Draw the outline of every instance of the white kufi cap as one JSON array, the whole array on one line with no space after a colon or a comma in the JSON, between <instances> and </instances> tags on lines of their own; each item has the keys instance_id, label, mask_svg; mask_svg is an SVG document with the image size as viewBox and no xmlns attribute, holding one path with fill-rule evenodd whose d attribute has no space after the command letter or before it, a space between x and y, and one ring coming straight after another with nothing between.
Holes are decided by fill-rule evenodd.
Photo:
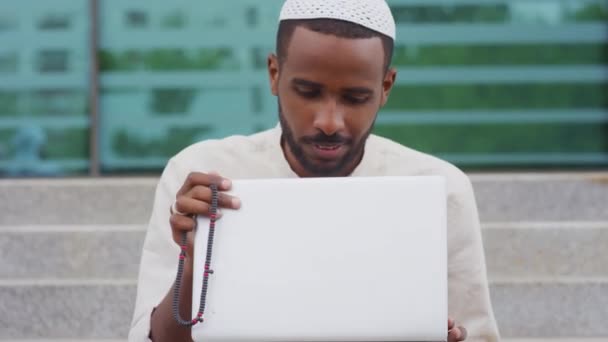
<instances>
[{"instance_id":1,"label":"white kufi cap","mask_svg":"<svg viewBox=\"0 0 608 342\"><path fill-rule=\"evenodd\" d=\"M395 40L396 35L395 22L393 16L389 7L385 0L286 0L281 11L279 20L298 19L336 19L355 23L385 35Z\"/></svg>"}]
</instances>

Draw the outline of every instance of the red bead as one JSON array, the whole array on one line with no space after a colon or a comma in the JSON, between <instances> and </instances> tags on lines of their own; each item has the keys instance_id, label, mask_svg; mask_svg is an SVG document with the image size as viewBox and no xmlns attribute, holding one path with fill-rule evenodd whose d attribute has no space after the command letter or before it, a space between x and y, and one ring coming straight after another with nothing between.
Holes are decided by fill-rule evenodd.
<instances>
[{"instance_id":1,"label":"red bead","mask_svg":"<svg viewBox=\"0 0 608 342\"><path fill-rule=\"evenodd\" d=\"M180 255L180 259L183 260L185 259L185 256L184 255Z\"/></svg>"},{"instance_id":2,"label":"red bead","mask_svg":"<svg viewBox=\"0 0 608 342\"><path fill-rule=\"evenodd\" d=\"M203 315L202 311L201 313L200 311L198 314L198 317L202 317Z\"/></svg>"},{"instance_id":3,"label":"red bead","mask_svg":"<svg viewBox=\"0 0 608 342\"><path fill-rule=\"evenodd\" d=\"M210 217L212 220L215 220L217 216L215 215L217 214L211 214Z\"/></svg>"},{"instance_id":4,"label":"red bead","mask_svg":"<svg viewBox=\"0 0 608 342\"><path fill-rule=\"evenodd\" d=\"M187 246L181 246L181 249L185 251L187 250Z\"/></svg>"}]
</instances>

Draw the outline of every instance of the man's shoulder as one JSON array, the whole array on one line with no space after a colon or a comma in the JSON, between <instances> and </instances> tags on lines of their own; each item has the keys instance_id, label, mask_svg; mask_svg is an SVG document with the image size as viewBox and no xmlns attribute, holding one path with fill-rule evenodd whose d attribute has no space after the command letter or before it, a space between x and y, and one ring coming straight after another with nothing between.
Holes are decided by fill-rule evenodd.
<instances>
[{"instance_id":1,"label":"man's shoulder","mask_svg":"<svg viewBox=\"0 0 608 342\"><path fill-rule=\"evenodd\" d=\"M175 159L188 158L193 155L200 155L200 153L210 154L221 153L246 153L253 149L265 147L266 144L270 141L272 134L272 130L268 130L249 135L233 135L218 139L210 139L197 142L186 147L174 156Z\"/></svg>"},{"instance_id":2,"label":"man's shoulder","mask_svg":"<svg viewBox=\"0 0 608 342\"><path fill-rule=\"evenodd\" d=\"M249 135L233 135L219 139L209 139L192 144L183 149L171 158L174 163L182 164L195 165L204 162L208 162L219 159L224 160L228 159L237 160L250 157L253 153L260 158L264 153L268 153L271 149L274 136L273 129Z\"/></svg>"},{"instance_id":3,"label":"man's shoulder","mask_svg":"<svg viewBox=\"0 0 608 342\"><path fill-rule=\"evenodd\" d=\"M372 156L376 165L380 165L379 168L386 169L389 175L437 175L445 177L450 189L458 191L470 187L470 181L468 177L461 169L449 162L438 157L401 144L388 138L376 135L371 135L369 139L366 152Z\"/></svg>"}]
</instances>

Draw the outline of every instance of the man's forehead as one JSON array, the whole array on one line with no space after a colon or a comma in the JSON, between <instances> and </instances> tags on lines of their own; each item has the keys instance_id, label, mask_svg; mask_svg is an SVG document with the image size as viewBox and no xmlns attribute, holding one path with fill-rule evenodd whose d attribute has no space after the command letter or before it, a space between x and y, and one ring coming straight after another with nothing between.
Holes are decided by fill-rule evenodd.
<instances>
[{"instance_id":1,"label":"man's forehead","mask_svg":"<svg viewBox=\"0 0 608 342\"><path fill-rule=\"evenodd\" d=\"M323 84L328 82L328 78L337 77L340 81L340 87L357 87L363 82L377 82L384 74L383 44L379 37L365 38L344 38L313 31L305 27L297 27L287 48L287 57L283 64L283 71L292 77L298 77L305 80L318 81Z\"/></svg>"},{"instance_id":2,"label":"man's forehead","mask_svg":"<svg viewBox=\"0 0 608 342\"><path fill-rule=\"evenodd\" d=\"M342 37L336 34L323 32L318 31L310 28L305 25L298 25L294 30L287 48L287 54L297 53L301 55L316 54L322 51L327 51L331 54L336 54L357 55L366 52L371 52L374 54L382 54L384 50L382 41L379 37L353 38ZM370 53L364 53L367 55Z\"/></svg>"},{"instance_id":3,"label":"man's forehead","mask_svg":"<svg viewBox=\"0 0 608 342\"><path fill-rule=\"evenodd\" d=\"M366 58L375 60L384 53L383 41L378 36L363 38L351 38L341 37L332 33L318 32L303 25L300 25L295 28L287 48L287 52L288 56L317 57L322 53L326 57L339 57L344 54L350 58Z\"/></svg>"},{"instance_id":4,"label":"man's forehead","mask_svg":"<svg viewBox=\"0 0 608 342\"><path fill-rule=\"evenodd\" d=\"M394 40L396 35L395 22L389 6L385 0L286 0L280 14L279 21L294 19L334 19L351 22L362 26L387 36Z\"/></svg>"}]
</instances>

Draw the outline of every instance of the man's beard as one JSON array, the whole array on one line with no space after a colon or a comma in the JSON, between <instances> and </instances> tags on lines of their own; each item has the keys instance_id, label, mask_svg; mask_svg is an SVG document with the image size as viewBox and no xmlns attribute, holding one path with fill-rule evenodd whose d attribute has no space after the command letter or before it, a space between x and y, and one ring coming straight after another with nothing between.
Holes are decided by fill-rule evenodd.
<instances>
[{"instance_id":1,"label":"man's beard","mask_svg":"<svg viewBox=\"0 0 608 342\"><path fill-rule=\"evenodd\" d=\"M313 177L329 177L346 176L354 170L347 170L348 166L354 168L363 156L366 141L373 129L375 121L367 132L356 142L351 138L336 134L329 136L321 132L313 136L306 136L296 139L284 116L281 106L279 102L279 119L282 130L281 144L285 143L293 155L305 171ZM311 145L318 144L337 144L341 144L349 148L346 154L340 158L337 162L330 165L322 165L308 158L303 149L302 145L307 144Z\"/></svg>"}]
</instances>

